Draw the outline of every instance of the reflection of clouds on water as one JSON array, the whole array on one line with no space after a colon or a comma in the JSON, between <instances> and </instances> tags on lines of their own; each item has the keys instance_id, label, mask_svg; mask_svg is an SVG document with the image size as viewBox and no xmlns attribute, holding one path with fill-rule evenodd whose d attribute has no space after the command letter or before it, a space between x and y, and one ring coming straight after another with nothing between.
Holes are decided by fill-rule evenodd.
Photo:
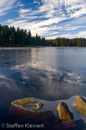
<instances>
[{"instance_id":1,"label":"reflection of clouds on water","mask_svg":"<svg viewBox=\"0 0 86 130\"><path fill-rule=\"evenodd\" d=\"M5 86L9 87L11 89L16 89L14 90L20 89L17 91L21 92L22 95L33 95L33 96L47 99L52 100L56 99L67 98L73 95L77 95L79 93L86 95L81 91L85 91L85 88L81 90L80 90L85 84L82 79L81 75L78 74L71 71L66 71L63 69L60 70L54 67L48 65L46 61L42 60L38 60L36 59L35 55L35 51L34 53L33 51L32 58L28 63L28 57L26 62L24 59L23 62L21 64L17 64L8 68L8 72L7 73L5 68L5 71L1 74L6 76L2 78ZM5 79L6 77L10 79ZM1 81L1 76L0 79ZM39 58L40 59L40 55ZM38 53L37 54L38 56ZM34 58L35 57L35 60Z\"/></svg>"},{"instance_id":2,"label":"reflection of clouds on water","mask_svg":"<svg viewBox=\"0 0 86 130\"><path fill-rule=\"evenodd\" d=\"M34 62L32 61L31 63L27 62L27 63L21 65L17 65L11 68L12 69L19 69L17 70L22 69L28 69L28 67L32 69L36 69L42 71L44 73L46 73L47 78L50 78L48 79L53 80L61 83L64 84L64 83L69 84L82 84L82 81L80 75L74 74L76 73L67 72L57 71L56 69L46 65L43 61L38 62ZM26 76L25 77L26 73L25 72L25 75L23 75L22 75L24 79L28 79L30 77ZM24 74L24 71L23 73Z\"/></svg>"},{"instance_id":3,"label":"reflection of clouds on water","mask_svg":"<svg viewBox=\"0 0 86 130\"><path fill-rule=\"evenodd\" d=\"M80 76L73 73L68 73L70 72L66 73L66 75L63 80L64 83L75 84L80 84L78 85L82 84L82 81Z\"/></svg>"},{"instance_id":4,"label":"reflection of clouds on water","mask_svg":"<svg viewBox=\"0 0 86 130\"><path fill-rule=\"evenodd\" d=\"M19 71L21 74L21 83L24 85L28 86L28 91L32 92L33 94L38 96L39 98L39 94L40 95L42 99L43 98L51 100L65 98L67 98L74 95L81 94L85 95L84 93L85 89L84 86L82 78L80 75L73 72L61 70L61 71L47 65L42 61L38 62L33 62L29 63L29 62L26 63L21 65L17 65L11 68L12 71ZM84 88L84 89L81 90L81 87Z\"/></svg>"},{"instance_id":5,"label":"reflection of clouds on water","mask_svg":"<svg viewBox=\"0 0 86 130\"><path fill-rule=\"evenodd\" d=\"M9 89L14 89L18 87L15 81L16 80L14 80L3 75L0 75L0 90L2 86L3 90L5 86L5 89L7 87Z\"/></svg>"},{"instance_id":6,"label":"reflection of clouds on water","mask_svg":"<svg viewBox=\"0 0 86 130\"><path fill-rule=\"evenodd\" d=\"M36 62L32 61L33 62L27 62L23 64L14 66L15 67L11 67L11 69L28 69L26 68L30 67L38 69L41 69L47 71L57 71L51 67L46 65L44 61L40 61Z\"/></svg>"}]
</instances>

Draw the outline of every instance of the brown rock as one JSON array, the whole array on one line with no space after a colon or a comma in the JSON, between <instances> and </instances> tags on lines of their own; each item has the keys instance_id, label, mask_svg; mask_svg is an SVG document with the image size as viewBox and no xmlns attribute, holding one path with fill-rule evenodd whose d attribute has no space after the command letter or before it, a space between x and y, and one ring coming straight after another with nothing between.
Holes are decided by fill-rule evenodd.
<instances>
[{"instance_id":1,"label":"brown rock","mask_svg":"<svg viewBox=\"0 0 86 130\"><path fill-rule=\"evenodd\" d=\"M74 108L84 115L86 116L86 102L82 97L78 96L77 97L73 105L74 105Z\"/></svg>"},{"instance_id":2,"label":"brown rock","mask_svg":"<svg viewBox=\"0 0 86 130\"><path fill-rule=\"evenodd\" d=\"M62 102L58 104L57 108L59 119L64 120L72 120L73 119L73 115L71 111L69 109L66 103Z\"/></svg>"}]
</instances>

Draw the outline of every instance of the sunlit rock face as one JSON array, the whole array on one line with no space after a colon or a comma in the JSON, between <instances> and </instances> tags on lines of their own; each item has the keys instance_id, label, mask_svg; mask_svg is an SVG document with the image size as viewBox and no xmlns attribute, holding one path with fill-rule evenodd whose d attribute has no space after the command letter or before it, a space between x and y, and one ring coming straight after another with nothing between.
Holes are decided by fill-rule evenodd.
<instances>
[{"instance_id":1,"label":"sunlit rock face","mask_svg":"<svg viewBox=\"0 0 86 130\"><path fill-rule=\"evenodd\" d=\"M86 102L84 98L80 96L77 96L77 97L74 103L74 108L84 115L86 116Z\"/></svg>"},{"instance_id":2,"label":"sunlit rock face","mask_svg":"<svg viewBox=\"0 0 86 130\"><path fill-rule=\"evenodd\" d=\"M66 103L64 102L62 102L58 104L57 108L59 119L64 120L72 120L73 119L73 115L71 111L69 109Z\"/></svg>"},{"instance_id":3,"label":"sunlit rock face","mask_svg":"<svg viewBox=\"0 0 86 130\"><path fill-rule=\"evenodd\" d=\"M37 101L27 98L25 99L21 99L17 100L12 103L14 105L16 105L23 108L24 109L28 110L29 111L33 111L34 112L40 109L43 105L41 102Z\"/></svg>"}]
</instances>

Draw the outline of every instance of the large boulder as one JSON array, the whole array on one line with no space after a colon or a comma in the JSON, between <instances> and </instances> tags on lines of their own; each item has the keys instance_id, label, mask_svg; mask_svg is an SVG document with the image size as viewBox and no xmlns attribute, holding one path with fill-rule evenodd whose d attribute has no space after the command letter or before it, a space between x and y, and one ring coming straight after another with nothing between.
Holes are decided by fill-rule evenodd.
<instances>
[{"instance_id":1,"label":"large boulder","mask_svg":"<svg viewBox=\"0 0 86 130\"><path fill-rule=\"evenodd\" d=\"M64 120L72 120L73 119L73 115L71 111L69 109L66 103L62 102L58 104L57 108L59 119Z\"/></svg>"},{"instance_id":2,"label":"large boulder","mask_svg":"<svg viewBox=\"0 0 86 130\"><path fill-rule=\"evenodd\" d=\"M77 96L77 97L73 105L74 105L74 108L84 115L86 116L86 103L85 99L80 96Z\"/></svg>"}]
</instances>

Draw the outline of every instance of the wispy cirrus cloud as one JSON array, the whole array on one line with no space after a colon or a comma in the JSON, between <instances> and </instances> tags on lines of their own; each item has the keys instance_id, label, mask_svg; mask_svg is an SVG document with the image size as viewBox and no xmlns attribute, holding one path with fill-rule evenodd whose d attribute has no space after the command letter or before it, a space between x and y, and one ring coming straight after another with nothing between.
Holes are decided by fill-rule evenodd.
<instances>
[{"instance_id":1,"label":"wispy cirrus cloud","mask_svg":"<svg viewBox=\"0 0 86 130\"><path fill-rule=\"evenodd\" d=\"M0 3L0 16L2 16L8 13L6 12L11 9L12 9L14 4L17 0L1 0Z\"/></svg>"},{"instance_id":2,"label":"wispy cirrus cloud","mask_svg":"<svg viewBox=\"0 0 86 130\"><path fill-rule=\"evenodd\" d=\"M28 4L35 5L33 6L25 7L26 6L22 7L20 5L18 12L18 16L14 19L9 19L5 22L7 22L9 26L13 26L18 27L29 30L30 29L32 33L32 35L36 35L36 33L47 38L49 38L49 36L52 38L63 36L71 38L72 37L76 37L80 36L81 33L80 32L85 32L85 28L84 27L86 26L85 22L86 18L86 1L84 0L64 0L35 0L31 3ZM81 37L86 37L84 34L85 33L82 33ZM36 3L39 6L35 6ZM24 4L23 2L22 0L22 4ZM73 33L74 30L74 35Z\"/></svg>"},{"instance_id":3,"label":"wispy cirrus cloud","mask_svg":"<svg viewBox=\"0 0 86 130\"><path fill-rule=\"evenodd\" d=\"M77 37L77 38L85 38L86 37L86 31L81 31L74 35L70 33L67 33L67 34L60 34L59 37L64 37L64 38L76 38ZM55 39L56 38L56 36L52 36L52 39ZM48 36L47 39L51 39L51 36ZM57 35L58 36L58 35Z\"/></svg>"},{"instance_id":4,"label":"wispy cirrus cloud","mask_svg":"<svg viewBox=\"0 0 86 130\"><path fill-rule=\"evenodd\" d=\"M25 5L20 1L16 3L18 4L15 5L15 7L23 7Z\"/></svg>"},{"instance_id":5,"label":"wispy cirrus cloud","mask_svg":"<svg viewBox=\"0 0 86 130\"><path fill-rule=\"evenodd\" d=\"M32 3L35 4L40 4L40 2L36 0Z\"/></svg>"}]
</instances>

